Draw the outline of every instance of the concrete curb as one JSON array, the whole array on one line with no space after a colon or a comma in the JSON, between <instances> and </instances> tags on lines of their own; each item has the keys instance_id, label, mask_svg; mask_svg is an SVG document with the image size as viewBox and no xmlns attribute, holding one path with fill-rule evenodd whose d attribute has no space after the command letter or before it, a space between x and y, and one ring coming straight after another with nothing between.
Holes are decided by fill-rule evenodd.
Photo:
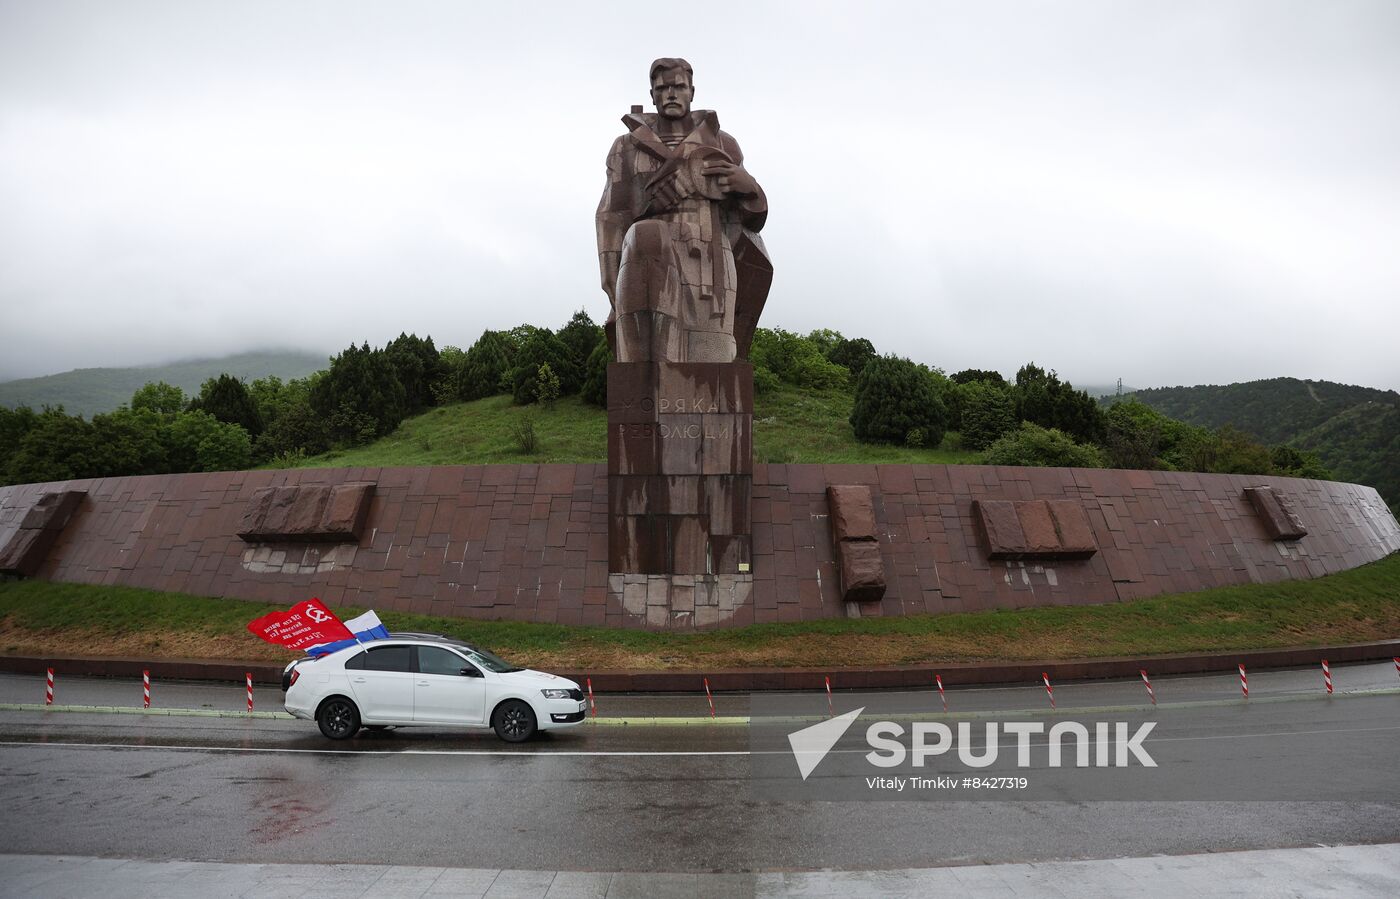
<instances>
[{"instance_id":1,"label":"concrete curb","mask_svg":"<svg viewBox=\"0 0 1400 899\"><path fill-rule=\"evenodd\" d=\"M1400 656L1400 639L1370 643L1225 652L1089 659L957 663L856 669L735 669L708 671L553 671L581 683L590 678L596 693L703 693L705 677L715 692L743 692L824 690L827 676L834 690L929 687L938 673L946 686L1040 682L1041 672L1048 672L1055 682L1137 677L1141 668L1156 676L1234 671L1240 662L1253 669L1286 668L1317 664L1322 658L1337 663L1380 660ZM143 669L163 680L223 681L242 686L246 671L260 684L280 685L282 666L259 662L217 661L182 659L148 660L102 657L0 656L0 672L42 674L48 666L65 675L139 678Z\"/></svg>"}]
</instances>

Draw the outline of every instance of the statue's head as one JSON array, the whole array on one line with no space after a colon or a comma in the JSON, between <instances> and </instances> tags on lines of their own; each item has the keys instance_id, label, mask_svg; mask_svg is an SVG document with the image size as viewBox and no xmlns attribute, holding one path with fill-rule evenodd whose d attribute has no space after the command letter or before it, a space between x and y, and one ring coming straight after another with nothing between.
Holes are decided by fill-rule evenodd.
<instances>
[{"instance_id":1,"label":"statue's head","mask_svg":"<svg viewBox=\"0 0 1400 899\"><path fill-rule=\"evenodd\" d=\"M683 58L661 58L652 62L650 70L651 97L659 114L669 119L678 119L688 115L694 98L693 71L689 63Z\"/></svg>"}]
</instances>

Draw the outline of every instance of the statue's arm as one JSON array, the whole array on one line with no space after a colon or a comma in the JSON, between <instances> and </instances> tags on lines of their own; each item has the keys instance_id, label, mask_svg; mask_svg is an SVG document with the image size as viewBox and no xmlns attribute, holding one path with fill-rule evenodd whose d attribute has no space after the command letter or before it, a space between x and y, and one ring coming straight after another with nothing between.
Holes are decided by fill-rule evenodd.
<instances>
[{"instance_id":1,"label":"statue's arm","mask_svg":"<svg viewBox=\"0 0 1400 899\"><path fill-rule=\"evenodd\" d=\"M595 218L602 287L612 302L623 242L633 218L632 185L627 173L625 154L627 150L627 138L623 136L616 139L606 159L607 180Z\"/></svg>"},{"instance_id":2,"label":"statue's arm","mask_svg":"<svg viewBox=\"0 0 1400 899\"><path fill-rule=\"evenodd\" d=\"M721 143L725 151L746 176L746 186L752 189L748 192L735 196L731 202L740 215L740 219L745 228L754 231L760 231L766 221L768 208L765 194L761 186L743 164L744 157L740 146L732 136L725 132L720 132Z\"/></svg>"}]
</instances>

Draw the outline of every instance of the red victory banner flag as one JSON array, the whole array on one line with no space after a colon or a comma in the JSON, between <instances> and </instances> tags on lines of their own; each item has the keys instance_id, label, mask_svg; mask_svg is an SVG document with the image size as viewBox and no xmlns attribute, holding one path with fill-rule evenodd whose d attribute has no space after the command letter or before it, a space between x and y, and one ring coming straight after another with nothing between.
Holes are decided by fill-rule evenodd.
<instances>
[{"instance_id":1,"label":"red victory banner flag","mask_svg":"<svg viewBox=\"0 0 1400 899\"><path fill-rule=\"evenodd\" d=\"M293 650L302 650L319 644L340 640L353 640L354 636L347 627L316 598L297 604L287 611L272 612L249 623L246 628L255 635L268 642L285 646Z\"/></svg>"}]
</instances>

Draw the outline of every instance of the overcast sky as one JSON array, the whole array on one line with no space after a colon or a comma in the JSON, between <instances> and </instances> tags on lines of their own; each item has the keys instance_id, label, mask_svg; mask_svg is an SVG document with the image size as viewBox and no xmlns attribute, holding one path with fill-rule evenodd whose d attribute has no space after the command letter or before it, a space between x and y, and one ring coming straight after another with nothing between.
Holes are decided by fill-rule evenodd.
<instances>
[{"instance_id":1,"label":"overcast sky","mask_svg":"<svg viewBox=\"0 0 1400 899\"><path fill-rule=\"evenodd\" d=\"M826 326L944 369L995 368L1009 375L1030 359L1077 382L1142 386L1227 382L1285 375L1400 389L1400 2L1175 2L643 3L75 2L0 0L0 379L283 346L331 353L356 340L381 344L405 330L465 348L486 328L561 324L581 306L601 323L608 310L598 279L593 221L607 150L631 104L647 102L647 66L654 56L684 55L696 67L697 107L716 109L770 199L765 238L777 271L762 325L803 331Z\"/></svg>"}]
</instances>

